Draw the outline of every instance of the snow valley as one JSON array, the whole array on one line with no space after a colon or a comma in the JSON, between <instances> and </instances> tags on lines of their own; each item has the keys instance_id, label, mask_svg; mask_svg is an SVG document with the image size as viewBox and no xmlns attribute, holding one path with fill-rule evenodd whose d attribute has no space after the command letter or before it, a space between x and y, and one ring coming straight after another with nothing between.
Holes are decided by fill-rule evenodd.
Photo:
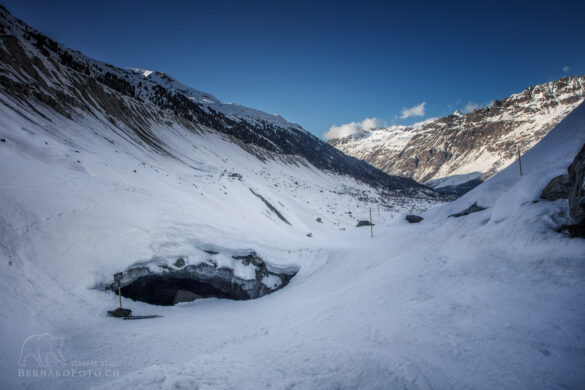
<instances>
[{"instance_id":1,"label":"snow valley","mask_svg":"<svg viewBox=\"0 0 585 390\"><path fill-rule=\"evenodd\" d=\"M583 320L585 239L576 237L582 228L585 127L585 106L576 104L554 120L543 136L523 156L523 176L514 162L456 200L406 177L393 176L345 154L283 118L235 104L223 103L209 94L185 86L164 73L114 67L67 48L0 9L0 294L0 383L3 388L54 389L70 388L219 389L231 388L502 389L580 388L585 386ZM137 316L159 316L129 322L106 314L120 305L119 286L123 306Z\"/></svg>"}]
</instances>

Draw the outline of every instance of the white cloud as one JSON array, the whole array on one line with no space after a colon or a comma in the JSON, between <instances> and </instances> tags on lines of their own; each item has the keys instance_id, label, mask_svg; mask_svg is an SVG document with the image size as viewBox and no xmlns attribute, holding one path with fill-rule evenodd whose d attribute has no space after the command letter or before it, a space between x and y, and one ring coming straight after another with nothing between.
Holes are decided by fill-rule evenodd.
<instances>
[{"instance_id":1,"label":"white cloud","mask_svg":"<svg viewBox=\"0 0 585 390\"><path fill-rule=\"evenodd\" d=\"M366 130L370 130L382 127L384 126L384 122L379 119L375 118L365 118L360 124L359 122L360 127Z\"/></svg>"},{"instance_id":2,"label":"white cloud","mask_svg":"<svg viewBox=\"0 0 585 390\"><path fill-rule=\"evenodd\" d=\"M436 117L432 117L421 121L413 123L412 125L408 125L414 128L417 128L422 126L426 124L434 121L440 118Z\"/></svg>"},{"instance_id":3,"label":"white cloud","mask_svg":"<svg viewBox=\"0 0 585 390\"><path fill-rule=\"evenodd\" d=\"M425 106L426 102L422 102L422 103L413 107L409 108L404 107L401 111L400 119L404 119L415 116L424 116L425 114Z\"/></svg>"},{"instance_id":4,"label":"white cloud","mask_svg":"<svg viewBox=\"0 0 585 390\"><path fill-rule=\"evenodd\" d=\"M562 69L563 72L565 73L569 73L571 70L572 69L568 66L564 66Z\"/></svg>"},{"instance_id":5,"label":"white cloud","mask_svg":"<svg viewBox=\"0 0 585 390\"><path fill-rule=\"evenodd\" d=\"M353 135L364 134L366 130L370 130L382 127L384 126L384 122L379 119L375 118L367 118L360 122L353 122L341 125L342 126L331 126L328 132L324 133L324 138L328 140L335 138L342 138L347 137Z\"/></svg>"},{"instance_id":6,"label":"white cloud","mask_svg":"<svg viewBox=\"0 0 585 390\"><path fill-rule=\"evenodd\" d=\"M473 102L469 102L465 105L464 110L464 112L467 113L471 112L482 107L481 105Z\"/></svg>"}]
</instances>

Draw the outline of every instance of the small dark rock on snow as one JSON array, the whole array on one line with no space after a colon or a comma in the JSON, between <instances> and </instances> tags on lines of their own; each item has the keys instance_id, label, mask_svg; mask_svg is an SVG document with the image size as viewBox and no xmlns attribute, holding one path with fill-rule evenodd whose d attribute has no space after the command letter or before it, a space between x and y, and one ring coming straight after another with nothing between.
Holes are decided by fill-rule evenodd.
<instances>
[{"instance_id":1,"label":"small dark rock on snow","mask_svg":"<svg viewBox=\"0 0 585 390\"><path fill-rule=\"evenodd\" d=\"M416 215L406 215L405 219L410 223L418 223L422 221L423 219L424 218Z\"/></svg>"},{"instance_id":2,"label":"small dark rock on snow","mask_svg":"<svg viewBox=\"0 0 585 390\"><path fill-rule=\"evenodd\" d=\"M241 260L244 265L247 265L252 264L255 266L265 269L267 267L266 266L262 258L259 257L255 251L251 251L248 255L233 255L232 258L237 260Z\"/></svg>"},{"instance_id":3,"label":"small dark rock on snow","mask_svg":"<svg viewBox=\"0 0 585 390\"><path fill-rule=\"evenodd\" d=\"M133 312L129 309L123 308L118 308L112 311L108 311L108 315L113 316L111 317L125 318L130 317L132 313Z\"/></svg>"},{"instance_id":4,"label":"small dark rock on snow","mask_svg":"<svg viewBox=\"0 0 585 390\"><path fill-rule=\"evenodd\" d=\"M449 217L455 217L455 218L467 215L481 211L485 210L486 208L477 205L477 202L474 202L471 206L461 212L449 215Z\"/></svg>"},{"instance_id":5,"label":"small dark rock on snow","mask_svg":"<svg viewBox=\"0 0 585 390\"><path fill-rule=\"evenodd\" d=\"M320 218L316 218L316 222L322 223L322 219L319 217Z\"/></svg>"},{"instance_id":6,"label":"small dark rock on snow","mask_svg":"<svg viewBox=\"0 0 585 390\"><path fill-rule=\"evenodd\" d=\"M186 263L184 259L182 257L178 259L177 259L175 263L174 264L175 267L180 268L184 267Z\"/></svg>"},{"instance_id":7,"label":"small dark rock on snow","mask_svg":"<svg viewBox=\"0 0 585 390\"><path fill-rule=\"evenodd\" d=\"M356 227L369 226L374 226L374 224L367 220L361 220L357 223Z\"/></svg>"}]
</instances>

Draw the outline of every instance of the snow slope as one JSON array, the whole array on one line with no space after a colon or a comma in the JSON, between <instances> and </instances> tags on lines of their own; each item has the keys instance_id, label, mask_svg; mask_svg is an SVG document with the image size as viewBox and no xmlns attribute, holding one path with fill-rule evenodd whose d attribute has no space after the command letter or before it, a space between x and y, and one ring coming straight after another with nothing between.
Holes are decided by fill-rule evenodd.
<instances>
[{"instance_id":1,"label":"snow slope","mask_svg":"<svg viewBox=\"0 0 585 390\"><path fill-rule=\"evenodd\" d=\"M386 219L392 219L402 209L429 207L425 200L383 197L378 190L350 178L320 171L301 158L271 153L238 143L233 139L206 129L199 134L172 122L155 128L170 155L162 155L148 147L131 141L114 126L107 128L102 120L85 116L71 121L41 107L36 108L47 121L24 104L3 100L9 105L0 107L0 138L4 139L0 153L2 164L2 247L18 266L19 250L33 251L36 244L39 252L29 258L38 267L57 268L49 273L65 273L83 289L87 288L136 261L162 255L169 245L167 238L176 229L184 231L170 254L187 255L190 247L212 244L236 248L249 248L254 241L276 245L285 237L307 241L307 233L319 234L353 227L358 219L368 217L367 207L374 207ZM266 199L288 220L286 224L260 200L252 191ZM26 226L42 226L42 237L26 238L31 233ZM89 240L102 249L89 254L84 251Z\"/></svg>"},{"instance_id":2,"label":"snow slope","mask_svg":"<svg viewBox=\"0 0 585 390\"><path fill-rule=\"evenodd\" d=\"M0 377L4 388L143 388L148 389L283 388L530 389L581 388L585 385L583 324L585 291L583 267L585 242L556 233L553 228L569 220L566 201L532 203L547 180L564 170L585 140L585 106L580 106L525 157L526 176L519 178L513 165L455 202L425 212L423 223L411 225L400 219L377 223L371 240L368 228L352 228L344 211L353 204L352 212L365 214L364 204L332 191L340 182L308 167L257 161L242 149L214 134L192 135L174 127L167 130L187 140L194 136L198 143L168 143L179 152L195 148L194 157L181 164L134 148L112 148L108 141L55 121L54 133L45 132L5 108L2 113L0 156L2 162L1 209L1 350ZM126 322L104 315L118 303L114 294L90 288L136 260L162 255L185 255L204 243L230 248L253 248L268 261L280 265L294 265L301 269L286 288L251 302L205 299L170 307L158 307L131 301L124 302L137 314L162 314L163 318ZM41 367L18 367L19 351L29 335L46 333L63 338L64 365L51 358L46 372L68 373L66 377L33 376ZM276 204L293 226L286 225L269 213L247 188L253 188ZM446 217L465 208L475 200L489 209L463 218ZM242 182L222 172L242 173ZM81 135L74 142L66 136L74 133ZM348 229L340 232L335 219ZM326 223L314 222L321 215ZM309 229L315 237L304 236Z\"/></svg>"},{"instance_id":3,"label":"snow slope","mask_svg":"<svg viewBox=\"0 0 585 390\"><path fill-rule=\"evenodd\" d=\"M369 218L368 207L374 208L376 217L392 219L402 210L427 208L430 204L424 199L392 197L352 178L318 170L301 157L269 152L203 126L185 127L168 115L150 123L165 152L137 140L115 122L108 121L107 112L93 111L91 116L79 111L69 119L49 107L1 95L0 116L0 262L2 268L0 280L0 323L2 363L0 367L1 382L8 387L29 386L18 374L18 353L25 339L36 333L55 332L53 325L76 324L88 329L87 316L104 319L104 310L115 297L96 288L110 282L113 274L138 262L161 258L194 258L206 248L223 248L233 252L254 250L272 267L298 269L299 252L291 250L311 245L311 241L355 226L357 219ZM30 383L34 387L85 387L87 382ZM285 223L254 193L259 194L284 216L289 223Z\"/></svg>"},{"instance_id":4,"label":"snow slope","mask_svg":"<svg viewBox=\"0 0 585 390\"><path fill-rule=\"evenodd\" d=\"M584 282L585 241L556 234L555 228L569 221L566 201L537 201L540 191L550 179L564 171L585 140L585 106L580 105L524 157L524 177L519 177L514 164L456 201L421 212L434 204L426 198L386 198L384 193L352 178L317 169L302 157L273 153L202 125L193 127L165 113L156 116L122 97L120 103L144 115L164 151L139 140L105 110L71 110L66 117L47 104L3 94L0 103L0 387L36 389L131 388L158 389L255 389L260 387L314 389L346 388L461 389L579 389L585 387ZM272 266L300 270L284 289L249 302L205 298L167 308L123 300L137 314L158 314L164 317L130 322L108 317L105 312L118 306L118 297L97 287L111 281L113 274L139 262L182 257L192 260L208 247L237 251L254 250ZM30 336L47 334L62 341L62 362L55 353L60 346L42 346L48 364L44 368L31 359L18 364ZM489 209L461 218L448 218L476 201ZM375 223L373 240L369 228L355 228L356 219L367 219L372 206ZM421 224L409 224L401 217L408 212L424 215ZM271 203L291 224L284 223L251 189Z\"/></svg>"},{"instance_id":5,"label":"snow slope","mask_svg":"<svg viewBox=\"0 0 585 390\"><path fill-rule=\"evenodd\" d=\"M348 176L373 186L411 196L438 197L436 192L407 178L390 176L367 164L344 154L303 129L298 125L290 123L281 117L231 103L223 103L211 95L186 86L164 73L134 69L124 69L90 58L55 41L32 28L0 6L0 94L5 95L3 100L15 100L28 105L27 109L34 111L36 106L47 108L71 120L81 122L81 118L93 117L115 131L124 134L135 142L150 146L162 154L170 154L161 140L160 125L175 121L178 126L200 133L205 128L227 135L257 151L259 157L263 153L259 148L271 153L291 155L304 160L320 170Z\"/></svg>"},{"instance_id":6,"label":"snow slope","mask_svg":"<svg viewBox=\"0 0 585 390\"><path fill-rule=\"evenodd\" d=\"M251 303L245 309L234 303L202 302L181 307L182 312L170 314L177 323L198 315L215 321L194 326L178 324L172 328L185 333L171 338L182 343L171 358L161 359L112 383L114 387L175 388L382 388L437 389L467 388L480 389L529 389L582 388L585 383L583 325L585 288L583 284L584 240L570 240L552 230L568 220L566 201L532 203L549 178L564 170L585 141L585 106L581 105L526 156L527 174L520 178L513 165L457 201L425 213L425 222L414 226L398 220L378 228L375 240L368 240L366 232L357 230L321 241L319 247L308 251L317 258L309 260L300 252L301 275L284 291ZM447 218L448 213L466 208L470 201L478 201L489 209L460 219ZM136 339L168 328L164 321L148 323L137 329ZM169 348L161 341L160 348Z\"/></svg>"}]
</instances>

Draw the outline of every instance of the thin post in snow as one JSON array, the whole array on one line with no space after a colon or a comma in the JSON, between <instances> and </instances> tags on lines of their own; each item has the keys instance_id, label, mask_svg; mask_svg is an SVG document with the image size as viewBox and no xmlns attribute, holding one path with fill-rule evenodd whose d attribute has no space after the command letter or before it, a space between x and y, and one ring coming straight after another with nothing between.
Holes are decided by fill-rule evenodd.
<instances>
[{"instance_id":1,"label":"thin post in snow","mask_svg":"<svg viewBox=\"0 0 585 390\"><path fill-rule=\"evenodd\" d=\"M371 207L369 207L370 219L371 236L371 238L375 237L373 235L373 229L372 212Z\"/></svg>"},{"instance_id":2,"label":"thin post in snow","mask_svg":"<svg viewBox=\"0 0 585 390\"><path fill-rule=\"evenodd\" d=\"M523 176L522 167L521 157L521 153L519 145L517 145L517 149L518 157L519 166L520 176Z\"/></svg>"},{"instance_id":3,"label":"thin post in snow","mask_svg":"<svg viewBox=\"0 0 585 390\"><path fill-rule=\"evenodd\" d=\"M124 308L122 307L121 288L121 281L123 278L123 272L121 272L119 273L114 274L114 279L116 283L117 281L118 287L118 293L119 297L120 309Z\"/></svg>"},{"instance_id":4,"label":"thin post in snow","mask_svg":"<svg viewBox=\"0 0 585 390\"><path fill-rule=\"evenodd\" d=\"M380 210L380 206L378 206L378 216L379 218L378 220L380 223L381 219Z\"/></svg>"}]
</instances>

